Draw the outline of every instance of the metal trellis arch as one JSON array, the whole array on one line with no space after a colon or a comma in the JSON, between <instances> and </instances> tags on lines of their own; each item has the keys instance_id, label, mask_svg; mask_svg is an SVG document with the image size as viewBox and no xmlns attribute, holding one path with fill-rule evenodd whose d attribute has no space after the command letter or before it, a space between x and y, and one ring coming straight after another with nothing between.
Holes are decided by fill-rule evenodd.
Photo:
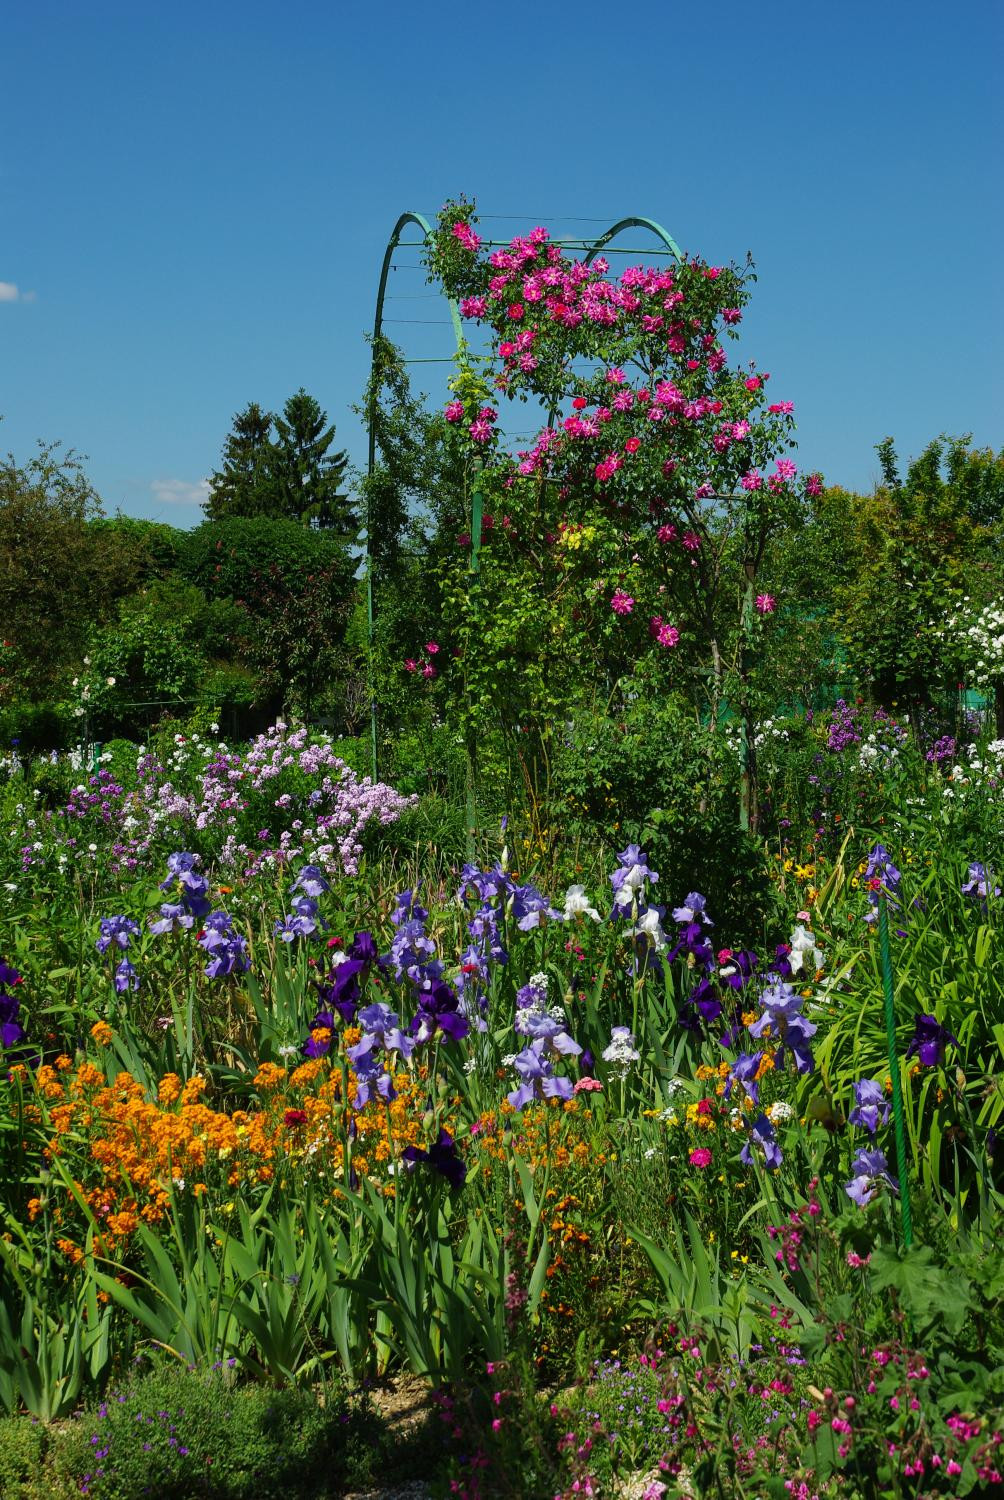
<instances>
[{"instance_id":1,"label":"metal trellis arch","mask_svg":"<svg viewBox=\"0 0 1004 1500\"><path fill-rule=\"evenodd\" d=\"M643 216L630 216L617 220L594 240L558 238L552 241L564 252L580 253L588 266L604 250L619 254L652 254L652 249L615 247L610 244L626 230L636 228L653 235L663 246L654 253L668 255L682 263L683 256L675 241L657 221ZM423 249L432 241L434 230L422 213L406 210L397 220L385 249L378 286L373 329L373 378L377 373L380 343L383 336L384 310L388 279L396 251L402 247ZM374 586L370 515L367 507L365 564L367 585L368 668L369 679L372 775L375 782L378 776L378 725L374 670ZM476 485L473 492L470 534L470 574L475 577L479 567L482 521L482 496ZM447 360L429 362L451 362L462 352L465 342L458 302L443 291L449 307L456 346L455 353ZM368 422L368 477L372 478L376 465L376 437L375 412L371 405ZM402 241L401 235L409 224L415 226L422 236L420 241ZM489 240L482 242L488 249L507 248L508 240ZM473 839L474 827L469 825L468 838ZM469 808L468 824L472 825L472 814Z\"/></svg>"}]
</instances>

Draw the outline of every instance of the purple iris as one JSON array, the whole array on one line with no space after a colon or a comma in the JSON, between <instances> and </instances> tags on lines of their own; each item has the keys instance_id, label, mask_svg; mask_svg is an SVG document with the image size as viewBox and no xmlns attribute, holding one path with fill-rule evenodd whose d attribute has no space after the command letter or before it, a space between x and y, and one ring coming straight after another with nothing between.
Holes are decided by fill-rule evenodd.
<instances>
[{"instance_id":1,"label":"purple iris","mask_svg":"<svg viewBox=\"0 0 1004 1500\"><path fill-rule=\"evenodd\" d=\"M209 979L225 978L234 973L246 972L250 967L250 960L246 951L246 939L235 930L228 914L221 910L210 913L198 938L199 943L210 958L203 971Z\"/></svg>"},{"instance_id":2,"label":"purple iris","mask_svg":"<svg viewBox=\"0 0 1004 1500\"><path fill-rule=\"evenodd\" d=\"M760 998L763 1013L748 1028L751 1035L759 1038L768 1026L778 1039L778 1060L786 1049L792 1053L798 1072L809 1073L814 1065L809 1042L818 1027L801 1014L802 998L789 984L779 982L766 988Z\"/></svg>"},{"instance_id":3,"label":"purple iris","mask_svg":"<svg viewBox=\"0 0 1004 1500\"><path fill-rule=\"evenodd\" d=\"M851 1125L861 1125L874 1135L880 1124L884 1125L888 1122L890 1110L884 1091L878 1083L870 1080L863 1080L854 1084L855 1106L849 1114L848 1120Z\"/></svg>"},{"instance_id":4,"label":"purple iris","mask_svg":"<svg viewBox=\"0 0 1004 1500\"><path fill-rule=\"evenodd\" d=\"M325 928L329 925L318 913L318 902L314 899L303 895L293 902L293 914L285 916L281 921L276 921L274 928L274 935L284 942L289 943L299 938L309 938L317 932L319 926Z\"/></svg>"},{"instance_id":5,"label":"purple iris","mask_svg":"<svg viewBox=\"0 0 1004 1500\"><path fill-rule=\"evenodd\" d=\"M208 879L195 869L199 856L183 851L170 854L167 859L168 875L159 888L164 891L176 890L186 911L192 918L201 919L209 912L211 903L208 898ZM159 932L169 930L160 924L150 930ZM167 918L166 905L161 907L162 916ZM190 926L191 923L179 922L178 926Z\"/></svg>"},{"instance_id":6,"label":"purple iris","mask_svg":"<svg viewBox=\"0 0 1004 1500\"><path fill-rule=\"evenodd\" d=\"M454 1140L445 1129L441 1129L437 1141L426 1150L416 1146L408 1146L401 1153L402 1159L414 1164L422 1164L441 1175L455 1188L463 1187L468 1167L458 1152Z\"/></svg>"},{"instance_id":7,"label":"purple iris","mask_svg":"<svg viewBox=\"0 0 1004 1500\"><path fill-rule=\"evenodd\" d=\"M865 882L869 889L870 910L863 916L866 922L875 921L877 917L880 891L886 895L888 901L894 906L900 906L901 871L893 864L890 854L883 844L879 843L872 848L868 858L865 876Z\"/></svg>"},{"instance_id":8,"label":"purple iris","mask_svg":"<svg viewBox=\"0 0 1004 1500\"><path fill-rule=\"evenodd\" d=\"M428 990L420 992L418 996L418 1009L411 1023L412 1032L418 1042L423 1043L432 1038L438 1029L451 1040L461 1040L470 1032L470 1023L460 1010L460 999L456 992L444 980L436 979Z\"/></svg>"},{"instance_id":9,"label":"purple iris","mask_svg":"<svg viewBox=\"0 0 1004 1500\"><path fill-rule=\"evenodd\" d=\"M646 882L657 883L659 877L649 866L645 855L639 845L631 843L617 855L619 866L609 878L614 894L614 906L621 911L628 909L639 902Z\"/></svg>"},{"instance_id":10,"label":"purple iris","mask_svg":"<svg viewBox=\"0 0 1004 1500\"><path fill-rule=\"evenodd\" d=\"M547 1038L538 1038L514 1058L513 1065L522 1079L521 1084L507 1095L509 1102L515 1110L519 1111L535 1099L550 1098L571 1099L574 1087L568 1078L555 1076L550 1058Z\"/></svg>"},{"instance_id":11,"label":"purple iris","mask_svg":"<svg viewBox=\"0 0 1004 1500\"><path fill-rule=\"evenodd\" d=\"M25 1033L19 1021L20 1001L14 996L0 989L0 1047L11 1048L24 1039ZM9 969L10 974L16 972Z\"/></svg>"},{"instance_id":12,"label":"purple iris","mask_svg":"<svg viewBox=\"0 0 1004 1500\"><path fill-rule=\"evenodd\" d=\"M315 981L320 1005L330 1011L336 1011L346 1023L352 1023L361 997L360 976L365 973L367 966L362 960L342 957L341 962L332 966L323 982ZM323 1022L314 1024L328 1024Z\"/></svg>"},{"instance_id":13,"label":"purple iris","mask_svg":"<svg viewBox=\"0 0 1004 1500\"><path fill-rule=\"evenodd\" d=\"M128 949L131 938L140 935L141 928L132 918L122 915L100 919L100 935L95 944L97 951L101 954L105 954L110 946L115 946L123 950Z\"/></svg>"},{"instance_id":14,"label":"purple iris","mask_svg":"<svg viewBox=\"0 0 1004 1500\"><path fill-rule=\"evenodd\" d=\"M305 865L299 872L291 888L291 894L296 894L299 890L310 900L315 901L325 892L330 889L330 885L319 868L313 865Z\"/></svg>"},{"instance_id":15,"label":"purple iris","mask_svg":"<svg viewBox=\"0 0 1004 1500\"><path fill-rule=\"evenodd\" d=\"M957 1049L960 1045L956 1036L944 1026L939 1023L933 1014L923 1014L915 1017L915 1030L907 1049L906 1057L918 1056L921 1064L927 1067L935 1067L943 1062L947 1045L953 1044Z\"/></svg>"},{"instance_id":16,"label":"purple iris","mask_svg":"<svg viewBox=\"0 0 1004 1500\"><path fill-rule=\"evenodd\" d=\"M880 1184L884 1182L892 1191L898 1191L898 1182L889 1173L887 1160L884 1152L879 1149L859 1151L851 1165L852 1180L845 1184L845 1193L860 1207L865 1207L875 1195Z\"/></svg>"},{"instance_id":17,"label":"purple iris","mask_svg":"<svg viewBox=\"0 0 1004 1500\"><path fill-rule=\"evenodd\" d=\"M751 1147L755 1145L764 1155L766 1167L770 1170L777 1170L783 1163L783 1155L777 1141L773 1125L764 1113L760 1113L752 1124L749 1137L740 1153L740 1158L746 1166L752 1164L753 1159Z\"/></svg>"},{"instance_id":18,"label":"purple iris","mask_svg":"<svg viewBox=\"0 0 1004 1500\"><path fill-rule=\"evenodd\" d=\"M706 898L698 892L692 892L687 895L683 904L672 911L673 918L678 924L686 926L697 923L707 926L714 926L706 911Z\"/></svg>"},{"instance_id":19,"label":"purple iris","mask_svg":"<svg viewBox=\"0 0 1004 1500\"><path fill-rule=\"evenodd\" d=\"M755 1103L759 1103L759 1087L757 1076L763 1057L762 1050L752 1053L740 1053L732 1066L725 1087L725 1098L729 1097L735 1084L739 1084Z\"/></svg>"},{"instance_id":20,"label":"purple iris","mask_svg":"<svg viewBox=\"0 0 1004 1500\"><path fill-rule=\"evenodd\" d=\"M139 988L139 979L135 968L128 958L123 958L115 969L113 981L116 992L121 994Z\"/></svg>"},{"instance_id":21,"label":"purple iris","mask_svg":"<svg viewBox=\"0 0 1004 1500\"><path fill-rule=\"evenodd\" d=\"M995 898L1001 896L1001 887L993 884L994 878L994 871L980 862L971 862L968 868L968 880L961 885L961 894L979 902L986 912L988 897L992 893Z\"/></svg>"}]
</instances>

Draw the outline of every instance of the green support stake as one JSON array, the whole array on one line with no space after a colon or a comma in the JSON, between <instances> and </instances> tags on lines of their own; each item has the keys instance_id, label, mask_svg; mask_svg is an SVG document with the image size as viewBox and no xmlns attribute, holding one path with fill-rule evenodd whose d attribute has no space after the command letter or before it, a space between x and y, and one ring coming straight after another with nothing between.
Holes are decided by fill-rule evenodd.
<instances>
[{"instance_id":1,"label":"green support stake","mask_svg":"<svg viewBox=\"0 0 1004 1500\"><path fill-rule=\"evenodd\" d=\"M890 948L886 895L883 890L879 896L878 919L880 952L883 980L885 1020L893 1101L894 1128L900 1192L901 1215L904 1247L909 1248L913 1238L912 1220L908 1176L904 1112L900 1065L896 1045L894 1002L894 980Z\"/></svg>"},{"instance_id":2,"label":"green support stake","mask_svg":"<svg viewBox=\"0 0 1004 1500\"><path fill-rule=\"evenodd\" d=\"M469 729L466 747L466 848L468 862L473 862L475 855L475 845L477 829L477 806L476 797L477 775L477 761L476 744ZM469 587L476 583L480 569L480 554L483 524L483 500L478 476L472 495L470 546ZM471 708L468 697L468 714Z\"/></svg>"}]
</instances>

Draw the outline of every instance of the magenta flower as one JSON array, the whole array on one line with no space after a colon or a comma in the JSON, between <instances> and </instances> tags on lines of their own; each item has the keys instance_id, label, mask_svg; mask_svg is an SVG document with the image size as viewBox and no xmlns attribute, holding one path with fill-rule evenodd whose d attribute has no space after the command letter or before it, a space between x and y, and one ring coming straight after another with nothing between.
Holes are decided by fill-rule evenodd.
<instances>
[{"instance_id":1,"label":"magenta flower","mask_svg":"<svg viewBox=\"0 0 1004 1500\"><path fill-rule=\"evenodd\" d=\"M439 644L434 641L430 641L425 644L425 649L428 655L432 656L438 653L440 649Z\"/></svg>"},{"instance_id":2,"label":"magenta flower","mask_svg":"<svg viewBox=\"0 0 1004 1500\"><path fill-rule=\"evenodd\" d=\"M699 550L701 544L699 535L692 531L686 531L681 540L681 544L684 549L691 552Z\"/></svg>"},{"instance_id":3,"label":"magenta flower","mask_svg":"<svg viewBox=\"0 0 1004 1500\"><path fill-rule=\"evenodd\" d=\"M418 664L416 660L412 658L406 658L403 663L405 670L412 673L416 671L418 667Z\"/></svg>"},{"instance_id":4,"label":"magenta flower","mask_svg":"<svg viewBox=\"0 0 1004 1500\"><path fill-rule=\"evenodd\" d=\"M797 467L791 460L782 458L777 460L776 469L778 477L784 480L794 479L797 473Z\"/></svg>"},{"instance_id":5,"label":"magenta flower","mask_svg":"<svg viewBox=\"0 0 1004 1500\"><path fill-rule=\"evenodd\" d=\"M611 601L611 609L617 614L623 616L629 615L634 608L635 600L623 591L619 589L614 592Z\"/></svg>"},{"instance_id":6,"label":"magenta flower","mask_svg":"<svg viewBox=\"0 0 1004 1500\"><path fill-rule=\"evenodd\" d=\"M472 252L476 252L482 243L480 237L466 222L458 221L452 225L452 233L464 248Z\"/></svg>"},{"instance_id":7,"label":"magenta flower","mask_svg":"<svg viewBox=\"0 0 1004 1500\"><path fill-rule=\"evenodd\" d=\"M758 613L765 616L773 613L776 607L776 600L774 596L769 593L761 593L756 596L755 603L755 607Z\"/></svg>"},{"instance_id":8,"label":"magenta flower","mask_svg":"<svg viewBox=\"0 0 1004 1500\"><path fill-rule=\"evenodd\" d=\"M740 482L743 489L752 492L761 489L763 485L763 477L755 468L743 476Z\"/></svg>"},{"instance_id":9,"label":"magenta flower","mask_svg":"<svg viewBox=\"0 0 1004 1500\"><path fill-rule=\"evenodd\" d=\"M484 443L490 440L492 433L492 428L489 422L483 418L480 417L470 424L469 431L470 436L475 442Z\"/></svg>"},{"instance_id":10,"label":"magenta flower","mask_svg":"<svg viewBox=\"0 0 1004 1500\"><path fill-rule=\"evenodd\" d=\"M455 399L447 404L444 410L444 415L447 421L451 423L459 422L464 417L464 407L461 400Z\"/></svg>"},{"instance_id":11,"label":"magenta flower","mask_svg":"<svg viewBox=\"0 0 1004 1500\"><path fill-rule=\"evenodd\" d=\"M437 675L436 669L429 661L422 667L422 676L427 679L431 679Z\"/></svg>"},{"instance_id":12,"label":"magenta flower","mask_svg":"<svg viewBox=\"0 0 1004 1500\"><path fill-rule=\"evenodd\" d=\"M698 1148L690 1152L689 1159L690 1164L702 1170L711 1165L713 1157L710 1149L706 1148Z\"/></svg>"}]
</instances>

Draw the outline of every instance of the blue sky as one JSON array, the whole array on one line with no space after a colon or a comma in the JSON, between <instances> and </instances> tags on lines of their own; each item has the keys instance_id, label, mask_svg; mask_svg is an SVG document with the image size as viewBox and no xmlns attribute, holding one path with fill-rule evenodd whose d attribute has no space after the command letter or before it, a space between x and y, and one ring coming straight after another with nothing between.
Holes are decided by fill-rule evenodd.
<instances>
[{"instance_id":1,"label":"blue sky","mask_svg":"<svg viewBox=\"0 0 1004 1500\"><path fill-rule=\"evenodd\" d=\"M4 79L0 122L0 448L26 458L37 438L60 439L89 456L88 471L107 508L190 526L198 520L200 485L216 465L233 413L253 399L275 410L301 384L321 401L354 460L362 460L365 440L351 409L363 389L380 256L399 212L416 207L431 216L447 197L466 192L506 235L542 222L570 234L633 212L661 220L684 249L723 262L753 252L759 277L737 354L772 372L776 397L795 400L801 463L851 487L868 488L879 473L873 445L890 432L907 457L940 432L971 432L979 445L1004 445L1004 390L1001 373L1004 136L999 75L1004 46L1004 7L992 0L951 7L929 3L651 4L627 8L593 3L356 5L177 0L170 6L38 0L8 9L3 25ZM401 253L389 315L388 332L414 356L449 355L449 332L410 251ZM412 378L438 404L449 367L419 364Z\"/></svg>"}]
</instances>

